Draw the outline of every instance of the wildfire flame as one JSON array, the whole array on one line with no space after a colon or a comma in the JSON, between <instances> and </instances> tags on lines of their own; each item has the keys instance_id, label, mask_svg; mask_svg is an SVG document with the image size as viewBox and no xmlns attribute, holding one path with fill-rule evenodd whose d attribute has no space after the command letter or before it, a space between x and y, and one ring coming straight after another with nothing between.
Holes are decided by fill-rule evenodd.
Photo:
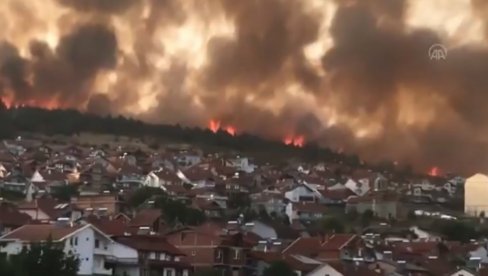
<instances>
[{"instance_id":1,"label":"wildfire flame","mask_svg":"<svg viewBox=\"0 0 488 276\"><path fill-rule=\"evenodd\" d=\"M284 138L283 142L287 145L298 147L303 147L305 142L305 139L303 135L298 135L300 136L288 136Z\"/></svg>"},{"instance_id":2,"label":"wildfire flame","mask_svg":"<svg viewBox=\"0 0 488 276\"><path fill-rule=\"evenodd\" d=\"M228 125L224 127L223 128L221 122L218 120L210 120L208 126L208 127L213 133L217 133L220 130L222 130L229 134L229 135L234 136L236 135L237 131L236 127L231 125Z\"/></svg>"},{"instance_id":3,"label":"wildfire flame","mask_svg":"<svg viewBox=\"0 0 488 276\"><path fill-rule=\"evenodd\" d=\"M429 170L428 175L431 176L436 177L440 175L440 170L439 168L435 166L436 167L433 167Z\"/></svg>"},{"instance_id":4,"label":"wildfire flame","mask_svg":"<svg viewBox=\"0 0 488 276\"><path fill-rule=\"evenodd\" d=\"M225 129L225 130L229 135L234 136L236 135L236 128L233 126L227 126Z\"/></svg>"},{"instance_id":5,"label":"wildfire flame","mask_svg":"<svg viewBox=\"0 0 488 276\"><path fill-rule=\"evenodd\" d=\"M17 102L13 99L9 97L2 97L4 98L0 98L0 99L8 109L16 107L27 107L25 106L31 107L44 108L42 109L52 110L62 108L62 106L56 99L40 101L42 100L35 100L33 99L21 102Z\"/></svg>"},{"instance_id":6,"label":"wildfire flame","mask_svg":"<svg viewBox=\"0 0 488 276\"><path fill-rule=\"evenodd\" d=\"M213 133L217 133L219 131L220 127L220 121L212 120L210 120L209 125L209 127L208 127Z\"/></svg>"}]
</instances>

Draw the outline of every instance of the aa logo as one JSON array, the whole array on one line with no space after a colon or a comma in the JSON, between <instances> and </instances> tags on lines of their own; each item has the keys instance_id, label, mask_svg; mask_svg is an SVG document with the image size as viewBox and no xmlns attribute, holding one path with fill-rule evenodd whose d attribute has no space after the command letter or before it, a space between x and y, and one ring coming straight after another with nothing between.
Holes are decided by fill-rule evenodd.
<instances>
[{"instance_id":1,"label":"aa logo","mask_svg":"<svg viewBox=\"0 0 488 276\"><path fill-rule=\"evenodd\" d=\"M429 48L429 52L428 53L431 60L437 60L435 61L444 60L447 58L447 48L444 46L440 44L434 44Z\"/></svg>"}]
</instances>

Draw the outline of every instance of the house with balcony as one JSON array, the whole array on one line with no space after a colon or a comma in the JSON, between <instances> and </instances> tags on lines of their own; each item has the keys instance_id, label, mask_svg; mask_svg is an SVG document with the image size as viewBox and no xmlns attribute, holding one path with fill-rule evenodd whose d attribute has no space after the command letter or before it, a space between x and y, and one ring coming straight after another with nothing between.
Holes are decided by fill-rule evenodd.
<instances>
[{"instance_id":1,"label":"house with balcony","mask_svg":"<svg viewBox=\"0 0 488 276\"><path fill-rule=\"evenodd\" d=\"M20 172L15 172L15 171L5 177L0 185L4 190L13 192L27 196L28 194L32 194L36 191L31 190L34 188L31 184L30 180L26 177Z\"/></svg>"},{"instance_id":2,"label":"house with balcony","mask_svg":"<svg viewBox=\"0 0 488 276\"><path fill-rule=\"evenodd\" d=\"M113 269L115 275L143 276L147 275L182 276L189 276L192 271L192 267L188 262L184 261L184 254L174 246L167 242L163 236L155 235L127 235L122 237L118 237L114 246L113 254L108 261Z\"/></svg>"},{"instance_id":3,"label":"house with balcony","mask_svg":"<svg viewBox=\"0 0 488 276\"><path fill-rule=\"evenodd\" d=\"M65 254L74 254L79 260L79 264L78 275L112 275L112 269L106 264L113 251L113 241L101 231L90 224L72 226L60 221L54 224L27 224L16 229L0 237L0 243L5 244L0 249L0 253L4 253L7 255L14 255L19 254L24 246L28 246L35 243L46 242L49 238L55 243L61 245Z\"/></svg>"},{"instance_id":4,"label":"house with balcony","mask_svg":"<svg viewBox=\"0 0 488 276\"><path fill-rule=\"evenodd\" d=\"M327 208L326 206L316 203L312 202L307 202L299 203L289 202L286 207L286 213L291 223L296 220L304 222L311 222L321 220L324 216L326 212Z\"/></svg>"},{"instance_id":5,"label":"house with balcony","mask_svg":"<svg viewBox=\"0 0 488 276\"><path fill-rule=\"evenodd\" d=\"M253 245L247 241L241 231L237 229L231 230L213 223L206 223L198 227L186 228L171 232L167 236L168 241L176 247L185 253L187 262L191 263L196 271L204 270L210 268L217 270L223 275L241 276L250 275L247 264L247 254Z\"/></svg>"},{"instance_id":6,"label":"house with balcony","mask_svg":"<svg viewBox=\"0 0 488 276\"><path fill-rule=\"evenodd\" d=\"M120 213L122 203L121 202L117 194L99 194L95 195L81 195L77 197L71 197L71 204L82 210L91 212L96 210L103 211L107 215L111 215Z\"/></svg>"},{"instance_id":7,"label":"house with balcony","mask_svg":"<svg viewBox=\"0 0 488 276\"><path fill-rule=\"evenodd\" d=\"M254 211L259 213L262 210L266 211L267 215L282 216L285 214L285 210L286 204L282 193L278 191L272 191L264 190L264 191L250 195L251 201L251 207Z\"/></svg>"},{"instance_id":8,"label":"house with balcony","mask_svg":"<svg viewBox=\"0 0 488 276\"><path fill-rule=\"evenodd\" d=\"M292 202L318 202L322 200L322 196L314 186L309 184L305 182L302 182L301 184L286 192L285 193L285 198Z\"/></svg>"},{"instance_id":9,"label":"house with balcony","mask_svg":"<svg viewBox=\"0 0 488 276\"><path fill-rule=\"evenodd\" d=\"M367 195L360 197L352 197L348 198L345 211L348 213L354 210L356 212L361 214L370 209L376 217L387 219L397 219L405 216L406 212L399 201L399 197L395 194L387 193L371 193Z\"/></svg>"}]
</instances>

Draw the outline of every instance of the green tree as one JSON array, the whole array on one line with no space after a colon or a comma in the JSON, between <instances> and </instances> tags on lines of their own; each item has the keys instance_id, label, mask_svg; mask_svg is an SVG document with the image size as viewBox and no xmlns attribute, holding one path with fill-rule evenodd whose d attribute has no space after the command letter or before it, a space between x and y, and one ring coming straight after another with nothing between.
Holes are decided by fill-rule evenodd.
<instances>
[{"instance_id":1,"label":"green tree","mask_svg":"<svg viewBox=\"0 0 488 276\"><path fill-rule=\"evenodd\" d=\"M221 276L222 274L221 272L215 269L209 268L211 269L205 269L197 271L194 274L194 276Z\"/></svg>"},{"instance_id":2,"label":"green tree","mask_svg":"<svg viewBox=\"0 0 488 276\"><path fill-rule=\"evenodd\" d=\"M296 276L296 274L286 262L282 261L277 261L272 263L269 267L264 270L263 275L264 276L278 276L276 275L283 276Z\"/></svg>"},{"instance_id":3,"label":"green tree","mask_svg":"<svg viewBox=\"0 0 488 276\"><path fill-rule=\"evenodd\" d=\"M351 209L347 211L346 216L347 220L351 222L357 221L355 220L357 219L359 215L356 209L354 208L355 209Z\"/></svg>"},{"instance_id":4,"label":"green tree","mask_svg":"<svg viewBox=\"0 0 488 276\"><path fill-rule=\"evenodd\" d=\"M166 196L163 196L157 200L156 206L161 209L164 215L165 219L167 223L172 224L181 223L185 225L198 225L204 222L206 218L204 213L201 211L190 207L181 201L175 200Z\"/></svg>"},{"instance_id":5,"label":"green tree","mask_svg":"<svg viewBox=\"0 0 488 276\"><path fill-rule=\"evenodd\" d=\"M409 221L413 221L416 220L417 217L414 210L409 210L409 212L407 214L407 218Z\"/></svg>"},{"instance_id":6,"label":"green tree","mask_svg":"<svg viewBox=\"0 0 488 276\"><path fill-rule=\"evenodd\" d=\"M328 233L344 233L345 231L345 227L343 223L338 218L334 217L330 217L323 220L322 225L323 230Z\"/></svg>"},{"instance_id":7,"label":"green tree","mask_svg":"<svg viewBox=\"0 0 488 276\"><path fill-rule=\"evenodd\" d=\"M249 195L244 193L234 193L229 196L228 203L229 208L233 209L237 209L242 210L249 208L250 206L251 201Z\"/></svg>"},{"instance_id":8,"label":"green tree","mask_svg":"<svg viewBox=\"0 0 488 276\"><path fill-rule=\"evenodd\" d=\"M439 229L440 233L444 235L448 240L454 241L458 241L466 243L473 239L478 238L479 234L473 225L466 222L456 221L438 221L434 224L441 229Z\"/></svg>"},{"instance_id":9,"label":"green tree","mask_svg":"<svg viewBox=\"0 0 488 276\"><path fill-rule=\"evenodd\" d=\"M0 256L0 275L8 275L17 276L17 275L14 268L11 263L11 262L8 261L6 256Z\"/></svg>"},{"instance_id":10,"label":"green tree","mask_svg":"<svg viewBox=\"0 0 488 276\"><path fill-rule=\"evenodd\" d=\"M64 254L61 247L49 240L43 244L34 244L29 247L31 248L24 247L22 251L17 255L13 255L7 260L0 261L0 275L23 276L49 275L70 276L76 276L78 271L79 263L78 259L74 256ZM3 273L8 272L7 275Z\"/></svg>"},{"instance_id":11,"label":"green tree","mask_svg":"<svg viewBox=\"0 0 488 276\"><path fill-rule=\"evenodd\" d=\"M78 189L76 186L72 185L65 185L63 186L55 187L53 191L53 192L52 196L57 199L61 201L66 202L70 201L71 197L77 196L78 194Z\"/></svg>"},{"instance_id":12,"label":"green tree","mask_svg":"<svg viewBox=\"0 0 488 276\"><path fill-rule=\"evenodd\" d=\"M164 195L164 191L162 189L150 187L142 187L134 192L128 199L127 202L129 206L133 208L137 208L139 206L147 200L156 195Z\"/></svg>"},{"instance_id":13,"label":"green tree","mask_svg":"<svg viewBox=\"0 0 488 276\"><path fill-rule=\"evenodd\" d=\"M364 211L361 216L361 223L363 227L369 226L371 222L374 217L374 215L373 211L368 209L369 210Z\"/></svg>"}]
</instances>

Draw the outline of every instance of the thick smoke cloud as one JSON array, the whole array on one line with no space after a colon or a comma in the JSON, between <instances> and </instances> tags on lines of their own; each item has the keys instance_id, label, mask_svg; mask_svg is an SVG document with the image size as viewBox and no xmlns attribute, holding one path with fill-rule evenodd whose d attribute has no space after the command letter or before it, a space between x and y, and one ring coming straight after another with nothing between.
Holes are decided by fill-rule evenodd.
<instances>
[{"instance_id":1,"label":"thick smoke cloud","mask_svg":"<svg viewBox=\"0 0 488 276\"><path fill-rule=\"evenodd\" d=\"M309 141L360 155L364 159L375 161L387 159L413 164L420 169L435 165L445 169L467 172L486 169L488 158L483 154L488 148L486 120L488 53L485 48L467 43L452 44L446 60L436 61L429 60L428 49L432 44L443 43L450 46L450 38L437 30L410 26L409 18L412 0L338 0L334 1L276 0L245 1L225 0L198 1L154 0L45 0L39 8L34 0L7 1L0 4L0 14L6 19L7 33L0 37L0 90L3 100L11 104L32 104L47 107L71 107L99 114L120 113L149 121L205 126L210 119L218 119L225 125L235 125L238 130L250 132L274 139L302 135ZM484 1L472 0L473 15L487 26L488 12Z\"/></svg>"},{"instance_id":2,"label":"thick smoke cloud","mask_svg":"<svg viewBox=\"0 0 488 276\"><path fill-rule=\"evenodd\" d=\"M136 3L136 0L85 0L81 1L77 0L58 0L60 4L61 4L74 9L85 12L96 12L117 13L122 12L126 10Z\"/></svg>"}]
</instances>

